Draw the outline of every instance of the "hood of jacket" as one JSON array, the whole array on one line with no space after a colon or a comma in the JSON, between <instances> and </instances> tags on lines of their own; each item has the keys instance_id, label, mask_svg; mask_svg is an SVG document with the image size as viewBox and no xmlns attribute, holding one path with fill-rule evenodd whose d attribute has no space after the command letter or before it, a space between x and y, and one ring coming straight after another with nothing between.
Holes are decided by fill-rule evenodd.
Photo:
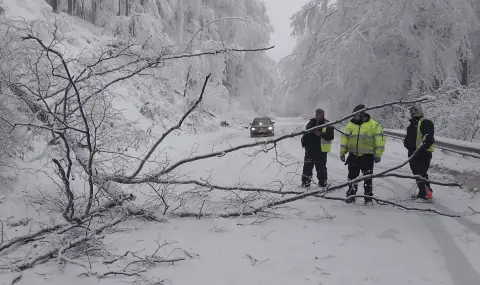
<instances>
[{"instance_id":1,"label":"hood of jacket","mask_svg":"<svg viewBox=\"0 0 480 285\"><path fill-rule=\"evenodd\" d=\"M371 117L370 114L366 113L365 114L366 119L365 121L361 120L355 120L355 118L352 118L350 121L355 124L358 125L360 125L366 122L370 121Z\"/></svg>"}]
</instances>

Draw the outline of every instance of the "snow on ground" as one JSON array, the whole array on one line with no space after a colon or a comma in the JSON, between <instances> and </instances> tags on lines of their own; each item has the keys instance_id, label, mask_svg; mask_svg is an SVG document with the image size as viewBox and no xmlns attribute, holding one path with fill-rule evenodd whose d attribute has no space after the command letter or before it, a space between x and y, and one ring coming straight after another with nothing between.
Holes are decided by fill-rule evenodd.
<instances>
[{"instance_id":1,"label":"snow on ground","mask_svg":"<svg viewBox=\"0 0 480 285\"><path fill-rule=\"evenodd\" d=\"M150 254L157 248L157 242L175 242L162 249L161 255L168 258L185 257L184 250L192 257L173 265L167 264L150 269L145 275L165 280L163 284L253 285L258 284L339 284L444 284L466 285L479 284L480 278L480 219L477 215L453 218L406 211L387 206L368 207L315 198L308 198L275 210L278 216L222 219L218 218L173 218L164 223L148 223L135 220L120 225L121 232L105 235L104 242L110 251L121 255L127 250ZM278 158L285 166L273 162L276 152L261 153L253 159L251 149L182 166L179 171L197 179L211 177L216 184L229 185L248 182L257 185L272 185L272 181L282 181L291 189L298 190L303 157L299 138L282 141L277 148ZM469 213L469 207L480 210L480 198L467 191L439 186L434 188L435 204L420 204L407 201L415 182L390 178L374 181L376 196L421 208L430 207L446 213ZM247 130L239 126L206 135L171 136L166 143L172 159L188 154L195 144L199 153L215 151L251 141ZM23 278L16 284L114 284L134 280L127 277L116 277L98 280L93 278L75 277L85 269L69 264L60 272L58 262L50 261L24 273ZM406 157L400 141L388 139L386 152L381 163L376 165L377 170L389 168L402 162ZM25 211L34 221L42 215L18 202L11 203L12 196L4 197L0 205L2 221L7 216L23 217ZM332 182L346 180L347 169L338 158L338 132L332 152L329 156L329 175ZM276 136L303 128L303 124L296 119L277 118ZM31 222L26 226L13 227L5 226L5 232L10 239L31 227ZM29 179L20 183L29 187L29 191L40 187L33 176L24 176ZM4 284L10 284L13 274L3 274L0 278ZM435 152L435 161L444 159L445 153ZM342 190L330 195L343 197L346 193ZM409 173L408 165L399 171Z\"/></svg>"}]
</instances>

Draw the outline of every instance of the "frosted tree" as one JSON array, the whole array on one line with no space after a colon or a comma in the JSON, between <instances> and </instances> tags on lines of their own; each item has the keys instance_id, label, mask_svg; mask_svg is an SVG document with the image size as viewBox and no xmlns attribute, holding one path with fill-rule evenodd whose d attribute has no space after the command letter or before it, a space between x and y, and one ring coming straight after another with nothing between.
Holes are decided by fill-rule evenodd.
<instances>
[{"instance_id":1,"label":"frosted tree","mask_svg":"<svg viewBox=\"0 0 480 285\"><path fill-rule=\"evenodd\" d=\"M311 103L328 105L334 111L343 108L349 108L358 103L370 104L403 97L413 90L424 92L436 90L445 80L454 78L460 81L462 77L463 66L466 61L472 59L472 37L479 28L478 18L473 11L474 1L466 0L455 1L425 0L405 1L365 1L339 0L335 2L326 0L314 0L305 5L302 10L292 16L293 34L298 37L298 43L292 55L282 61L283 90L288 94L287 102L298 102L295 108L306 109Z\"/></svg>"},{"instance_id":2,"label":"frosted tree","mask_svg":"<svg viewBox=\"0 0 480 285\"><path fill-rule=\"evenodd\" d=\"M269 21L264 3L256 0L223 1L217 0L194 0L188 1L170 0L50 0L48 2L56 12L63 12L80 17L114 32L118 37L134 36L140 40L149 42L151 48L155 49L166 46L171 46L178 50L196 50L215 49L225 45L240 48L252 48L268 45L269 37L273 29ZM268 99L274 87L273 74L268 67L272 64L267 56L263 52L245 57L229 56L211 61L199 60L186 60L182 70L190 70L190 76L193 83L198 81L197 74L201 69L205 72L213 72L213 79L224 85L232 96L241 98L247 104L255 104L255 109L267 103L257 103ZM178 73L179 78L186 77L185 71ZM192 83L191 88L200 88Z\"/></svg>"}]
</instances>

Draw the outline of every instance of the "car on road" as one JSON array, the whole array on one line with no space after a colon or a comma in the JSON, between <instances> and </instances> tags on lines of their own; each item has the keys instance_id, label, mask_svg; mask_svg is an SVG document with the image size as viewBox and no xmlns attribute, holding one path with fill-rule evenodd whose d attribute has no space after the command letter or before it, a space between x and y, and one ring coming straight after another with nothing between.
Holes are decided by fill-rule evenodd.
<instances>
[{"instance_id":1,"label":"car on road","mask_svg":"<svg viewBox=\"0 0 480 285\"><path fill-rule=\"evenodd\" d=\"M259 117L254 119L252 123L250 125L250 135L253 139L253 137L264 136L274 136L274 126L275 122L272 121L271 118L267 117Z\"/></svg>"}]
</instances>

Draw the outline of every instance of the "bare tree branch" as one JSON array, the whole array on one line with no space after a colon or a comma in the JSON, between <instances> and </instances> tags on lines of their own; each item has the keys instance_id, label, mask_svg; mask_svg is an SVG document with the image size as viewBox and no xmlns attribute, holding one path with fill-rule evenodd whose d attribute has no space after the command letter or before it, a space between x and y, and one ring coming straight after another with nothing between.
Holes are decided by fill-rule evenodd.
<instances>
[{"instance_id":1,"label":"bare tree branch","mask_svg":"<svg viewBox=\"0 0 480 285\"><path fill-rule=\"evenodd\" d=\"M87 167L88 178L89 188L89 196L86 208L85 209L85 215L88 215L92 205L92 201L94 194L93 171L92 166L95 153L95 147L92 141L92 137L90 132L90 128L86 114L83 105L79 91L72 75L71 74L63 55L59 52L51 48L46 46L40 39L32 35L28 35L22 39L25 40L33 40L37 42L48 54L50 52L56 55L60 60L67 75L67 79L70 84L66 87L72 86L75 92L76 97L79 111L84 124L88 150L89 150L89 155Z\"/></svg>"},{"instance_id":2,"label":"bare tree branch","mask_svg":"<svg viewBox=\"0 0 480 285\"><path fill-rule=\"evenodd\" d=\"M16 267L20 270L24 270L32 267L38 262L43 260L52 258L53 256L58 254L60 260L67 261L62 255L63 252L84 242L92 238L96 235L98 235L102 232L107 228L112 227L123 221L125 217L121 216L106 224L93 231L89 234L76 239L70 242L66 246L60 247L56 247L42 254L37 256L34 258L24 262Z\"/></svg>"},{"instance_id":3,"label":"bare tree branch","mask_svg":"<svg viewBox=\"0 0 480 285\"><path fill-rule=\"evenodd\" d=\"M233 20L243 21L246 22L254 24L256 24L264 29L267 34L268 32L264 27L257 23L253 21L246 19L245 19L238 17L223 17L221 18L215 19L205 24L196 31L189 42L186 47L185 52L187 52L191 46L193 42L193 41L198 34L200 32L206 27L213 23L220 21ZM274 48L274 45L273 47L270 48Z\"/></svg>"},{"instance_id":4,"label":"bare tree branch","mask_svg":"<svg viewBox=\"0 0 480 285\"><path fill-rule=\"evenodd\" d=\"M53 159L53 161L57 167L58 170L61 178L64 184L67 197L68 201L67 203L68 203L63 213L64 214L62 214L66 221L71 222L74 214L74 196L70 187L69 174L67 176L67 174L60 163L57 159ZM70 172L71 166L71 164L69 164L67 172Z\"/></svg>"},{"instance_id":5,"label":"bare tree branch","mask_svg":"<svg viewBox=\"0 0 480 285\"><path fill-rule=\"evenodd\" d=\"M211 74L208 74L204 82L199 98L195 102L189 109L182 117L179 122L164 133L156 142L149 151L133 174L125 178L128 180L130 180L134 178L140 173L144 166L147 161L164 139L172 132L180 128L187 117L193 112L203 99L206 87L211 76Z\"/></svg>"},{"instance_id":6,"label":"bare tree branch","mask_svg":"<svg viewBox=\"0 0 480 285\"><path fill-rule=\"evenodd\" d=\"M334 197L322 195L319 195L315 197L317 197L328 200L347 201L348 199L357 198L370 198L375 201L379 203L388 204L398 208L403 209L409 211L424 212L428 212L444 216L451 217L462 217L459 215L440 212L434 209L410 207L390 201L370 196L360 195L354 195L350 196L347 198L338 197Z\"/></svg>"}]
</instances>

